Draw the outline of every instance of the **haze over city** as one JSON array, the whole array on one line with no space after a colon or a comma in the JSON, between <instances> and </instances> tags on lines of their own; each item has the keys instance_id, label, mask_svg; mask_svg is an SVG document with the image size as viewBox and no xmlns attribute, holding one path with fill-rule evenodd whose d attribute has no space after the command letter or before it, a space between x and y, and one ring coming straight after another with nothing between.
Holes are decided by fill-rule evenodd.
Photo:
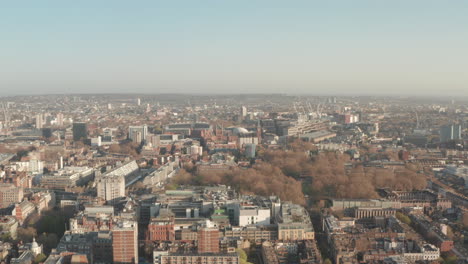
<instances>
[{"instance_id":1,"label":"haze over city","mask_svg":"<svg viewBox=\"0 0 468 264\"><path fill-rule=\"evenodd\" d=\"M468 264L468 1L375 0L334 1L222 0L138 1L108 0L44 1L6 1L0 4L0 264Z\"/></svg>"},{"instance_id":2,"label":"haze over city","mask_svg":"<svg viewBox=\"0 0 468 264\"><path fill-rule=\"evenodd\" d=\"M222 94L236 93L340 94L465 96L468 83L468 54L466 50L468 43L468 1L375 1L371 0L353 1L210 1L66 1L6 1L0 4L0 95L103 93L187 93L197 94L216 93Z\"/></svg>"}]
</instances>

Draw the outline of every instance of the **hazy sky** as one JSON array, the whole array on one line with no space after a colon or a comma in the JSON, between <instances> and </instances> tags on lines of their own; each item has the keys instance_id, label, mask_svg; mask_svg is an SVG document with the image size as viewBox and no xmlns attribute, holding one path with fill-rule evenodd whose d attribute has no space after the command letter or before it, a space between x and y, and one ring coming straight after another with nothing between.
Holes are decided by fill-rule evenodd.
<instances>
[{"instance_id":1,"label":"hazy sky","mask_svg":"<svg viewBox=\"0 0 468 264\"><path fill-rule=\"evenodd\" d=\"M115 92L172 93L273 93L348 94L354 93L387 94L468 95L468 0L432 0L303 0L264 0L157 0L141 1L95 0L19 1L13 0L0 2L0 95L58 93L110 93Z\"/></svg>"}]
</instances>

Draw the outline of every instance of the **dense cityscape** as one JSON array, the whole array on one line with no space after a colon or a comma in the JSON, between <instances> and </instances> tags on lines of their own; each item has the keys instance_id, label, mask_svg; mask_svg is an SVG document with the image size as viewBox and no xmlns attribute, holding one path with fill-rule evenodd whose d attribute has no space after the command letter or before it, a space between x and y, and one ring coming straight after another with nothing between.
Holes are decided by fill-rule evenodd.
<instances>
[{"instance_id":1,"label":"dense cityscape","mask_svg":"<svg viewBox=\"0 0 468 264\"><path fill-rule=\"evenodd\" d=\"M383 96L297 96L286 94L213 95L155 94L75 94L67 95L0 96L0 263L52 263L257 264L335 264L380 263L389 264L434 263L468 263L468 106L466 98Z\"/></svg>"}]
</instances>

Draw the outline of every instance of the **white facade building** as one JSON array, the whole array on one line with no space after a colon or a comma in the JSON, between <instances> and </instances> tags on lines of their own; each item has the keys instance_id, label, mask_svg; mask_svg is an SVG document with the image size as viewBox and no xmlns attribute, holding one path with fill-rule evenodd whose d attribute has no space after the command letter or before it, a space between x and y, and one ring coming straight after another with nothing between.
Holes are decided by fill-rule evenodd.
<instances>
[{"instance_id":1,"label":"white facade building","mask_svg":"<svg viewBox=\"0 0 468 264\"><path fill-rule=\"evenodd\" d=\"M16 171L28 172L34 174L41 174L43 173L44 165L43 161L41 161L36 159L32 159L28 161L16 162L12 165L14 166Z\"/></svg>"},{"instance_id":2,"label":"white facade building","mask_svg":"<svg viewBox=\"0 0 468 264\"><path fill-rule=\"evenodd\" d=\"M111 201L125 196L125 176L115 176L109 175L105 176L98 177L96 181L97 183L97 197L101 198L107 201Z\"/></svg>"},{"instance_id":3,"label":"white facade building","mask_svg":"<svg viewBox=\"0 0 468 264\"><path fill-rule=\"evenodd\" d=\"M236 204L234 210L234 216L237 224L240 226L256 225L258 226L265 225L269 225L271 222L271 208L265 208L253 205L246 205Z\"/></svg>"},{"instance_id":4,"label":"white facade building","mask_svg":"<svg viewBox=\"0 0 468 264\"><path fill-rule=\"evenodd\" d=\"M100 146L102 145L102 141L100 136L99 136L95 138L91 138L91 146Z\"/></svg>"},{"instance_id":5,"label":"white facade building","mask_svg":"<svg viewBox=\"0 0 468 264\"><path fill-rule=\"evenodd\" d=\"M139 143L146 140L148 133L148 129L147 125L144 125L140 126L130 126L128 132L128 138L134 142Z\"/></svg>"}]
</instances>

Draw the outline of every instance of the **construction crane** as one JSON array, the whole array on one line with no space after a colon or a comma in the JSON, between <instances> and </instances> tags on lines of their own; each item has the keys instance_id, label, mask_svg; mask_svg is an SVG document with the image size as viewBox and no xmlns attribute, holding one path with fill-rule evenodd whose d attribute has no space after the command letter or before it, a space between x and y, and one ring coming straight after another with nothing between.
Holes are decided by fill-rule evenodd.
<instances>
[{"instance_id":1,"label":"construction crane","mask_svg":"<svg viewBox=\"0 0 468 264\"><path fill-rule=\"evenodd\" d=\"M304 106L299 102L295 102L294 100L293 105L293 107L298 119L298 120L302 118L302 116L307 116L306 113ZM302 114L301 112L302 109Z\"/></svg>"},{"instance_id":2,"label":"construction crane","mask_svg":"<svg viewBox=\"0 0 468 264\"><path fill-rule=\"evenodd\" d=\"M190 99L188 99L187 103L189 107L190 110L193 111L193 107L190 101Z\"/></svg>"},{"instance_id":3,"label":"construction crane","mask_svg":"<svg viewBox=\"0 0 468 264\"><path fill-rule=\"evenodd\" d=\"M413 110L414 114L415 112L416 118L416 129L419 129L420 123L418 114L416 110Z\"/></svg>"},{"instance_id":4,"label":"construction crane","mask_svg":"<svg viewBox=\"0 0 468 264\"><path fill-rule=\"evenodd\" d=\"M306 105L307 105L309 113L312 113L313 111L310 101L307 101Z\"/></svg>"},{"instance_id":5,"label":"construction crane","mask_svg":"<svg viewBox=\"0 0 468 264\"><path fill-rule=\"evenodd\" d=\"M4 103L3 102L1 103L4 116L5 127L8 127L9 121L9 117L7 108L6 108Z\"/></svg>"},{"instance_id":6,"label":"construction crane","mask_svg":"<svg viewBox=\"0 0 468 264\"><path fill-rule=\"evenodd\" d=\"M320 118L321 117L322 103L319 103L317 104L317 108L316 112L318 117Z\"/></svg>"},{"instance_id":7,"label":"construction crane","mask_svg":"<svg viewBox=\"0 0 468 264\"><path fill-rule=\"evenodd\" d=\"M302 110L303 113L306 117L307 113L306 108L305 108L303 103L301 101L299 105Z\"/></svg>"},{"instance_id":8,"label":"construction crane","mask_svg":"<svg viewBox=\"0 0 468 264\"><path fill-rule=\"evenodd\" d=\"M293 102L293 106L295 113L298 113L297 106L296 107L296 102Z\"/></svg>"}]
</instances>

